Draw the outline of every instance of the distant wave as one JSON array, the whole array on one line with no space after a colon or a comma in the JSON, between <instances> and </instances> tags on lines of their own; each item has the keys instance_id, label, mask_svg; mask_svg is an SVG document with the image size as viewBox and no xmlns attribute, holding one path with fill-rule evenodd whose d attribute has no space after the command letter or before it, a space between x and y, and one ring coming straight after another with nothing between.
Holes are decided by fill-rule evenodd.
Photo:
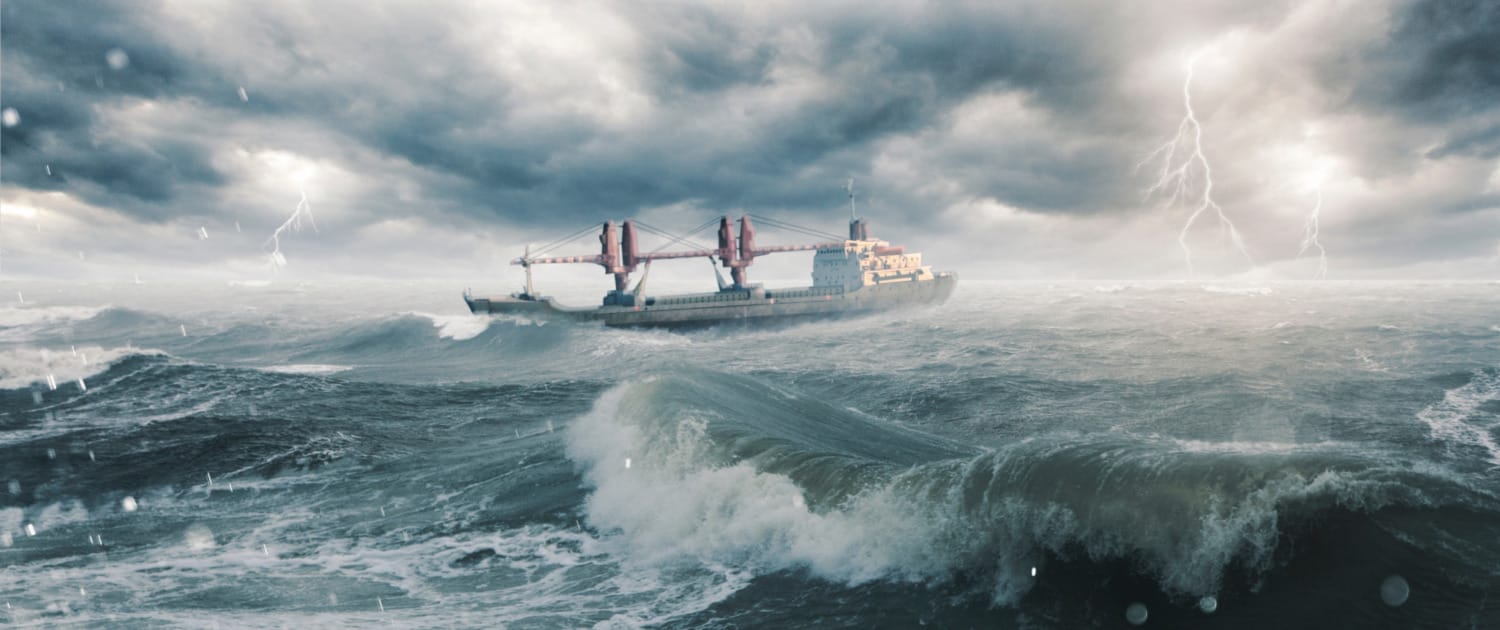
<instances>
[{"instance_id":1,"label":"distant wave","mask_svg":"<svg viewBox=\"0 0 1500 630\"><path fill-rule=\"evenodd\" d=\"M1211 293L1248 296L1261 296L1270 295L1274 292L1272 288L1268 287L1223 286L1219 285L1203 285L1201 290Z\"/></svg>"},{"instance_id":2,"label":"distant wave","mask_svg":"<svg viewBox=\"0 0 1500 630\"><path fill-rule=\"evenodd\" d=\"M486 331L494 320L490 317L478 315L439 315L421 312L412 312L407 314L431 320L433 326L439 330L438 334L439 338L463 341L477 337Z\"/></svg>"},{"instance_id":3,"label":"distant wave","mask_svg":"<svg viewBox=\"0 0 1500 630\"><path fill-rule=\"evenodd\" d=\"M36 385L47 385L49 381L58 388L68 387L81 389L87 386L87 380L107 370L115 364L125 359L136 356L163 355L161 351L129 347L104 349L98 346L75 347L62 351L28 347L0 351L0 389L21 389Z\"/></svg>"}]
</instances>

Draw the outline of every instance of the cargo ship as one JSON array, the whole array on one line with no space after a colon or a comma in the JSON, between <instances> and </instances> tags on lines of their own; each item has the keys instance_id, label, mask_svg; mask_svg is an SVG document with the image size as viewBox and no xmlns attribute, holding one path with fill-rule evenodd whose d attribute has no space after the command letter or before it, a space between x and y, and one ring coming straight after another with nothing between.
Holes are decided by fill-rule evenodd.
<instances>
[{"instance_id":1,"label":"cargo ship","mask_svg":"<svg viewBox=\"0 0 1500 630\"><path fill-rule=\"evenodd\" d=\"M671 244L691 245L690 236L676 236L635 220L624 220L618 227L612 220L580 234L600 229L598 255L548 256L530 250L511 263L525 268L525 289L504 297L476 297L467 289L463 295L471 313L512 315L543 321L559 319L601 322L615 327L684 327L736 323L763 323L864 314L888 309L942 303L956 287L956 273L935 271L922 263L922 255L870 236L868 223L856 214L851 182L849 231L846 239L764 217L742 216L738 222L738 238L734 238L730 216L718 218L718 247L674 251L639 252L639 233L644 230L665 237ZM568 307L534 291L532 267L547 264L595 264L613 277L615 288L607 293L599 307ZM652 261L702 257L711 261L718 284L717 291L652 297L644 292ZM748 269L757 257L778 253L814 251L811 286L770 288L748 282ZM755 244L756 222L827 239L813 244L760 247ZM637 285L630 289L628 276L642 266L644 270ZM545 251L577 237L576 233L543 247ZM729 271L729 281L719 271L720 265ZM698 229L713 227L711 221Z\"/></svg>"}]
</instances>

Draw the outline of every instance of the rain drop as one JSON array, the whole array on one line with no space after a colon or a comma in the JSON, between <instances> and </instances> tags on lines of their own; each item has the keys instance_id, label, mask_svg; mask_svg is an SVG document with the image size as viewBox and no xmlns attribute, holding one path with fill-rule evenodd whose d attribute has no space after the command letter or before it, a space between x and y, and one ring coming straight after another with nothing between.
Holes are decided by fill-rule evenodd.
<instances>
[{"instance_id":1,"label":"rain drop","mask_svg":"<svg viewBox=\"0 0 1500 630\"><path fill-rule=\"evenodd\" d=\"M263 555L269 558L269 554L267 544L263 544L262 547Z\"/></svg>"},{"instance_id":2,"label":"rain drop","mask_svg":"<svg viewBox=\"0 0 1500 630\"><path fill-rule=\"evenodd\" d=\"M1127 622L1138 627L1147 621L1148 615L1147 607L1141 603L1137 602L1131 604L1126 608L1125 615Z\"/></svg>"},{"instance_id":3,"label":"rain drop","mask_svg":"<svg viewBox=\"0 0 1500 630\"><path fill-rule=\"evenodd\" d=\"M20 114L13 108L7 107L0 111L0 124L2 124L6 127L13 127L20 123Z\"/></svg>"},{"instance_id":4,"label":"rain drop","mask_svg":"<svg viewBox=\"0 0 1500 630\"><path fill-rule=\"evenodd\" d=\"M56 450L53 448L46 449L47 455L49 460L56 460Z\"/></svg>"},{"instance_id":5,"label":"rain drop","mask_svg":"<svg viewBox=\"0 0 1500 630\"><path fill-rule=\"evenodd\" d=\"M11 547L13 543L12 535L8 532L0 532L0 547Z\"/></svg>"},{"instance_id":6,"label":"rain drop","mask_svg":"<svg viewBox=\"0 0 1500 630\"><path fill-rule=\"evenodd\" d=\"M132 496L127 496L122 499L121 504L123 510L127 512L135 512L138 508L137 502Z\"/></svg>"},{"instance_id":7,"label":"rain drop","mask_svg":"<svg viewBox=\"0 0 1500 630\"><path fill-rule=\"evenodd\" d=\"M57 390L57 385L54 374L48 374L47 379L48 385L50 390Z\"/></svg>"},{"instance_id":8,"label":"rain drop","mask_svg":"<svg viewBox=\"0 0 1500 630\"><path fill-rule=\"evenodd\" d=\"M240 99L244 102L248 102L249 98L246 89L242 86L238 86L238 95Z\"/></svg>"},{"instance_id":9,"label":"rain drop","mask_svg":"<svg viewBox=\"0 0 1500 630\"><path fill-rule=\"evenodd\" d=\"M30 523L27 523L24 528L25 533L30 537L36 535L36 530L34 524Z\"/></svg>"},{"instance_id":10,"label":"rain drop","mask_svg":"<svg viewBox=\"0 0 1500 630\"><path fill-rule=\"evenodd\" d=\"M49 177L50 176L52 175L52 171L50 167L50 164L45 164L46 173Z\"/></svg>"},{"instance_id":11,"label":"rain drop","mask_svg":"<svg viewBox=\"0 0 1500 630\"><path fill-rule=\"evenodd\" d=\"M208 240L208 234L205 227L200 226L198 233L200 240Z\"/></svg>"},{"instance_id":12,"label":"rain drop","mask_svg":"<svg viewBox=\"0 0 1500 630\"><path fill-rule=\"evenodd\" d=\"M17 480L13 479L8 481L7 488L9 493L13 495L19 495L21 491L21 483Z\"/></svg>"},{"instance_id":13,"label":"rain drop","mask_svg":"<svg viewBox=\"0 0 1500 630\"><path fill-rule=\"evenodd\" d=\"M183 325L180 325L181 336L186 337L187 335L185 328L185 324L181 324Z\"/></svg>"},{"instance_id":14,"label":"rain drop","mask_svg":"<svg viewBox=\"0 0 1500 630\"><path fill-rule=\"evenodd\" d=\"M1217 609L1218 603L1216 597L1211 595L1200 598L1198 606L1201 611L1206 614L1213 614Z\"/></svg>"},{"instance_id":15,"label":"rain drop","mask_svg":"<svg viewBox=\"0 0 1500 630\"><path fill-rule=\"evenodd\" d=\"M377 605L378 609L380 612L384 612L383 602L381 598L377 597Z\"/></svg>"},{"instance_id":16,"label":"rain drop","mask_svg":"<svg viewBox=\"0 0 1500 630\"><path fill-rule=\"evenodd\" d=\"M105 58L107 63L112 70L121 70L128 66L130 62L128 54L120 48L113 48L106 53Z\"/></svg>"},{"instance_id":17,"label":"rain drop","mask_svg":"<svg viewBox=\"0 0 1500 630\"><path fill-rule=\"evenodd\" d=\"M210 549L216 546L216 543L213 531L206 526L201 524L192 524L184 533L184 542L189 549L196 551Z\"/></svg>"},{"instance_id":18,"label":"rain drop","mask_svg":"<svg viewBox=\"0 0 1500 630\"><path fill-rule=\"evenodd\" d=\"M89 458L91 462L96 462L96 460L95 453L91 450L89 450L88 453Z\"/></svg>"},{"instance_id":19,"label":"rain drop","mask_svg":"<svg viewBox=\"0 0 1500 630\"><path fill-rule=\"evenodd\" d=\"M1384 579L1380 587L1380 598L1387 606L1398 607L1404 604L1410 596L1410 585L1402 576L1393 574Z\"/></svg>"},{"instance_id":20,"label":"rain drop","mask_svg":"<svg viewBox=\"0 0 1500 630\"><path fill-rule=\"evenodd\" d=\"M1036 577L1037 575L1037 568L1033 566L1031 569L1030 573L1031 577Z\"/></svg>"},{"instance_id":21,"label":"rain drop","mask_svg":"<svg viewBox=\"0 0 1500 630\"><path fill-rule=\"evenodd\" d=\"M83 378L77 378L77 383L81 391L87 391L87 387L85 383Z\"/></svg>"},{"instance_id":22,"label":"rain drop","mask_svg":"<svg viewBox=\"0 0 1500 630\"><path fill-rule=\"evenodd\" d=\"M625 468L627 469L631 468L631 458L626 457L625 460L624 465L625 463Z\"/></svg>"}]
</instances>

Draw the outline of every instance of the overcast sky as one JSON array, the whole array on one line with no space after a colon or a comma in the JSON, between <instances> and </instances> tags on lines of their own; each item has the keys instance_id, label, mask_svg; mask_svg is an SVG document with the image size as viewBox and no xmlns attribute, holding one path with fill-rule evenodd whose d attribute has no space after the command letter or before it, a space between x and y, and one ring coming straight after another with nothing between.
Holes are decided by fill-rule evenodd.
<instances>
[{"instance_id":1,"label":"overcast sky","mask_svg":"<svg viewBox=\"0 0 1500 630\"><path fill-rule=\"evenodd\" d=\"M181 275L249 279L272 277L267 239L295 210L304 191L316 221L280 237L281 279L342 275L501 278L508 289L518 249L607 219L640 218L659 227L685 230L719 214L752 212L839 233L848 219L844 180L854 177L874 234L924 252L929 263L980 278L1187 278L1186 245L1198 277L1316 278L1316 246L1303 247L1313 209L1330 279L1389 276L1500 278L1500 3L1492 2L764 2L689 4L649 2L73 2L6 0L0 7L0 96L4 109L0 279L50 276L102 280ZM1241 253L1212 209L1182 232L1207 187L1200 162L1189 165L1181 197L1146 193L1161 175L1192 155L1197 130L1212 174L1212 196L1243 238ZM1172 155L1141 163L1181 131L1187 134ZM1183 125L1189 60L1195 127ZM793 244L803 237L764 231L761 241Z\"/></svg>"}]
</instances>

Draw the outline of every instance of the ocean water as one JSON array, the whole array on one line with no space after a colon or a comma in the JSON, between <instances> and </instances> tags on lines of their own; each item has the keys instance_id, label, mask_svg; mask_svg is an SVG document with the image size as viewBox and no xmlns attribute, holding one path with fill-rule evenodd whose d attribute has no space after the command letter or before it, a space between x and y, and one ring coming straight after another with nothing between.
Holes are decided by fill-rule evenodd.
<instances>
[{"instance_id":1,"label":"ocean water","mask_svg":"<svg viewBox=\"0 0 1500 630\"><path fill-rule=\"evenodd\" d=\"M454 286L19 286L27 301L0 307L0 622L138 627L975 627L1172 627L1500 628L1500 284L988 285L966 282L945 306L765 329L719 328L683 333L469 317Z\"/></svg>"}]
</instances>

